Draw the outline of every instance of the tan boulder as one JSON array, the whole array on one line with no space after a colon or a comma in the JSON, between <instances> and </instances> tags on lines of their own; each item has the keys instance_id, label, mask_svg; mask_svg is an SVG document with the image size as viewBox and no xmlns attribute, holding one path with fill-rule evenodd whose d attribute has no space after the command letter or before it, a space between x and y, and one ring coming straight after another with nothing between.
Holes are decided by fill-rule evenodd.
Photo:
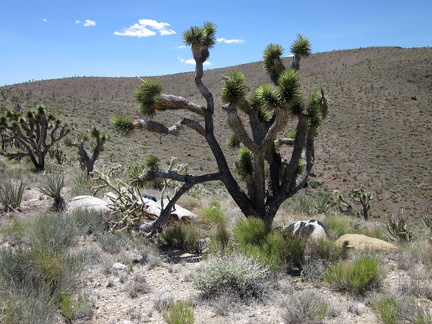
<instances>
[{"instance_id":1,"label":"tan boulder","mask_svg":"<svg viewBox=\"0 0 432 324\"><path fill-rule=\"evenodd\" d=\"M389 251L398 249L398 247L388 242L375 238L360 234L345 234L338 238L335 242L335 244L343 246L357 250L382 250Z\"/></svg>"}]
</instances>

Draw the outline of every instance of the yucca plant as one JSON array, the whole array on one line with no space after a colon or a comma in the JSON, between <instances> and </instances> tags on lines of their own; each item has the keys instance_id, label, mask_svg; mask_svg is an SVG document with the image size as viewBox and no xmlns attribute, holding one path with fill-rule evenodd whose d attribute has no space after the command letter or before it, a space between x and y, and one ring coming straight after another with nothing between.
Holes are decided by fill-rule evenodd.
<instances>
[{"instance_id":1,"label":"yucca plant","mask_svg":"<svg viewBox=\"0 0 432 324\"><path fill-rule=\"evenodd\" d=\"M407 222L409 215L404 215L403 209L400 209L397 214L393 214L387 217L386 224L386 230L382 232L389 240L393 241L410 242L413 238L413 233L409 230Z\"/></svg>"},{"instance_id":2,"label":"yucca plant","mask_svg":"<svg viewBox=\"0 0 432 324\"><path fill-rule=\"evenodd\" d=\"M51 208L52 211L59 212L64 212L67 208L67 204L61 194L61 190L63 189L64 183L64 175L59 173L60 174L48 174L45 180L38 188L42 193L54 199L54 202Z\"/></svg>"},{"instance_id":3,"label":"yucca plant","mask_svg":"<svg viewBox=\"0 0 432 324\"><path fill-rule=\"evenodd\" d=\"M15 183L12 181L8 182L0 185L0 203L2 204L5 211L10 211L15 210L20 211L20 206L22 201L25 184L21 181Z\"/></svg>"}]
</instances>

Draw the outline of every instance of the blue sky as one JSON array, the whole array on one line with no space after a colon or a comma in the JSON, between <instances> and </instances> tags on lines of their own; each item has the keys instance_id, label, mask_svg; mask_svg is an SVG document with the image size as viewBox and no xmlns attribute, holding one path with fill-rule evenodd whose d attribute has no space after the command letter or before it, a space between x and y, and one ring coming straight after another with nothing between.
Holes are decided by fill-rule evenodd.
<instances>
[{"instance_id":1,"label":"blue sky","mask_svg":"<svg viewBox=\"0 0 432 324\"><path fill-rule=\"evenodd\" d=\"M80 76L152 76L194 71L190 49L183 46L182 33L192 26L202 26L205 21L216 23L218 41L212 50L206 69L218 68L262 60L263 50L270 43L280 44L286 48L285 55L289 55L289 46L299 33L310 39L313 53L372 46L432 47L432 0L374 0L352 1L347 0L295 1L216 0L212 1L166 0L156 1L134 0L0 0L0 86L35 80Z\"/></svg>"}]
</instances>

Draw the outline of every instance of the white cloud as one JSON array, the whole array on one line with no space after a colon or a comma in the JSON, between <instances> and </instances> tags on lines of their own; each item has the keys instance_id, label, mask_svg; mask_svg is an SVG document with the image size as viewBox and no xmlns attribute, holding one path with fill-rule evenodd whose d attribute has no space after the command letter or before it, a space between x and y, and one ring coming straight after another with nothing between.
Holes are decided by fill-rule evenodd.
<instances>
[{"instance_id":1,"label":"white cloud","mask_svg":"<svg viewBox=\"0 0 432 324\"><path fill-rule=\"evenodd\" d=\"M144 37L155 36L158 31L161 36L165 36L175 34L177 33L173 30L168 28L170 24L149 19L140 19L138 22L120 32L115 30L114 35L121 36L130 36L139 38Z\"/></svg>"},{"instance_id":2,"label":"white cloud","mask_svg":"<svg viewBox=\"0 0 432 324\"><path fill-rule=\"evenodd\" d=\"M228 44L235 44L244 43L245 41L246 40L235 39L231 39L219 38L215 40L218 42L220 42Z\"/></svg>"},{"instance_id":3,"label":"white cloud","mask_svg":"<svg viewBox=\"0 0 432 324\"><path fill-rule=\"evenodd\" d=\"M95 26L96 26L96 22L88 19L87 18L84 22L84 27Z\"/></svg>"},{"instance_id":4,"label":"white cloud","mask_svg":"<svg viewBox=\"0 0 432 324\"><path fill-rule=\"evenodd\" d=\"M174 47L171 49L182 49L190 47L185 45L181 45L179 46Z\"/></svg>"},{"instance_id":5,"label":"white cloud","mask_svg":"<svg viewBox=\"0 0 432 324\"><path fill-rule=\"evenodd\" d=\"M48 19L44 18L42 18L43 23L44 22L48 22Z\"/></svg>"},{"instance_id":6,"label":"white cloud","mask_svg":"<svg viewBox=\"0 0 432 324\"><path fill-rule=\"evenodd\" d=\"M184 59L180 57L178 57L179 62L182 63L189 65L195 65L196 63L194 59L193 58L191 59ZM208 66L212 64L208 61L206 61L202 64L206 66Z\"/></svg>"},{"instance_id":7,"label":"white cloud","mask_svg":"<svg viewBox=\"0 0 432 324\"><path fill-rule=\"evenodd\" d=\"M76 24L80 24L82 22L80 20L76 20L75 23Z\"/></svg>"}]
</instances>

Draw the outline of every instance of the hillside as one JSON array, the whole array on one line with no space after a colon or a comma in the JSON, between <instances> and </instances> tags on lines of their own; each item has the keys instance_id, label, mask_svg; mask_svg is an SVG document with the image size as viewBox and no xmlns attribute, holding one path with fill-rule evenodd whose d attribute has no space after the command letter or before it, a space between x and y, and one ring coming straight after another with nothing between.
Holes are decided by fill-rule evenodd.
<instances>
[{"instance_id":1,"label":"hillside","mask_svg":"<svg viewBox=\"0 0 432 324\"><path fill-rule=\"evenodd\" d=\"M432 117L432 48L419 48L407 49L392 47L376 47L315 54L303 60L300 69L303 90L306 94L313 88L322 86L329 100L330 112L318 136L315 168L316 180L322 183L324 190L346 192L361 184L377 193L371 212L376 216L394 213L402 206L408 214L416 216L430 212L432 204L432 149L431 145ZM75 77L31 82L1 87L0 110L16 107L29 108L40 102L46 105L49 110L73 125L73 134L77 134L95 122L104 130L111 130L109 120L113 113L126 113L138 118L132 90L139 84L138 78ZM162 161L169 161L171 156L176 156L184 163L189 162L191 174L215 167L210 150L189 130L185 130L178 138L157 136L150 134L134 134L127 138L113 134L96 167L122 164L126 166L141 162L146 154L153 153L160 157ZM205 71L203 80L215 97L216 107L220 107L220 89L223 75L234 69L242 70L252 90L257 85L268 81L261 61L237 66ZM163 83L163 93L180 95L199 104L204 103L193 83L194 72L154 77ZM223 111L216 109L216 131L222 145L230 135ZM163 120L171 125L181 116L179 111L168 116L158 115L154 119ZM227 151L232 162L237 153ZM68 152L71 159L74 153Z\"/></svg>"}]
</instances>

